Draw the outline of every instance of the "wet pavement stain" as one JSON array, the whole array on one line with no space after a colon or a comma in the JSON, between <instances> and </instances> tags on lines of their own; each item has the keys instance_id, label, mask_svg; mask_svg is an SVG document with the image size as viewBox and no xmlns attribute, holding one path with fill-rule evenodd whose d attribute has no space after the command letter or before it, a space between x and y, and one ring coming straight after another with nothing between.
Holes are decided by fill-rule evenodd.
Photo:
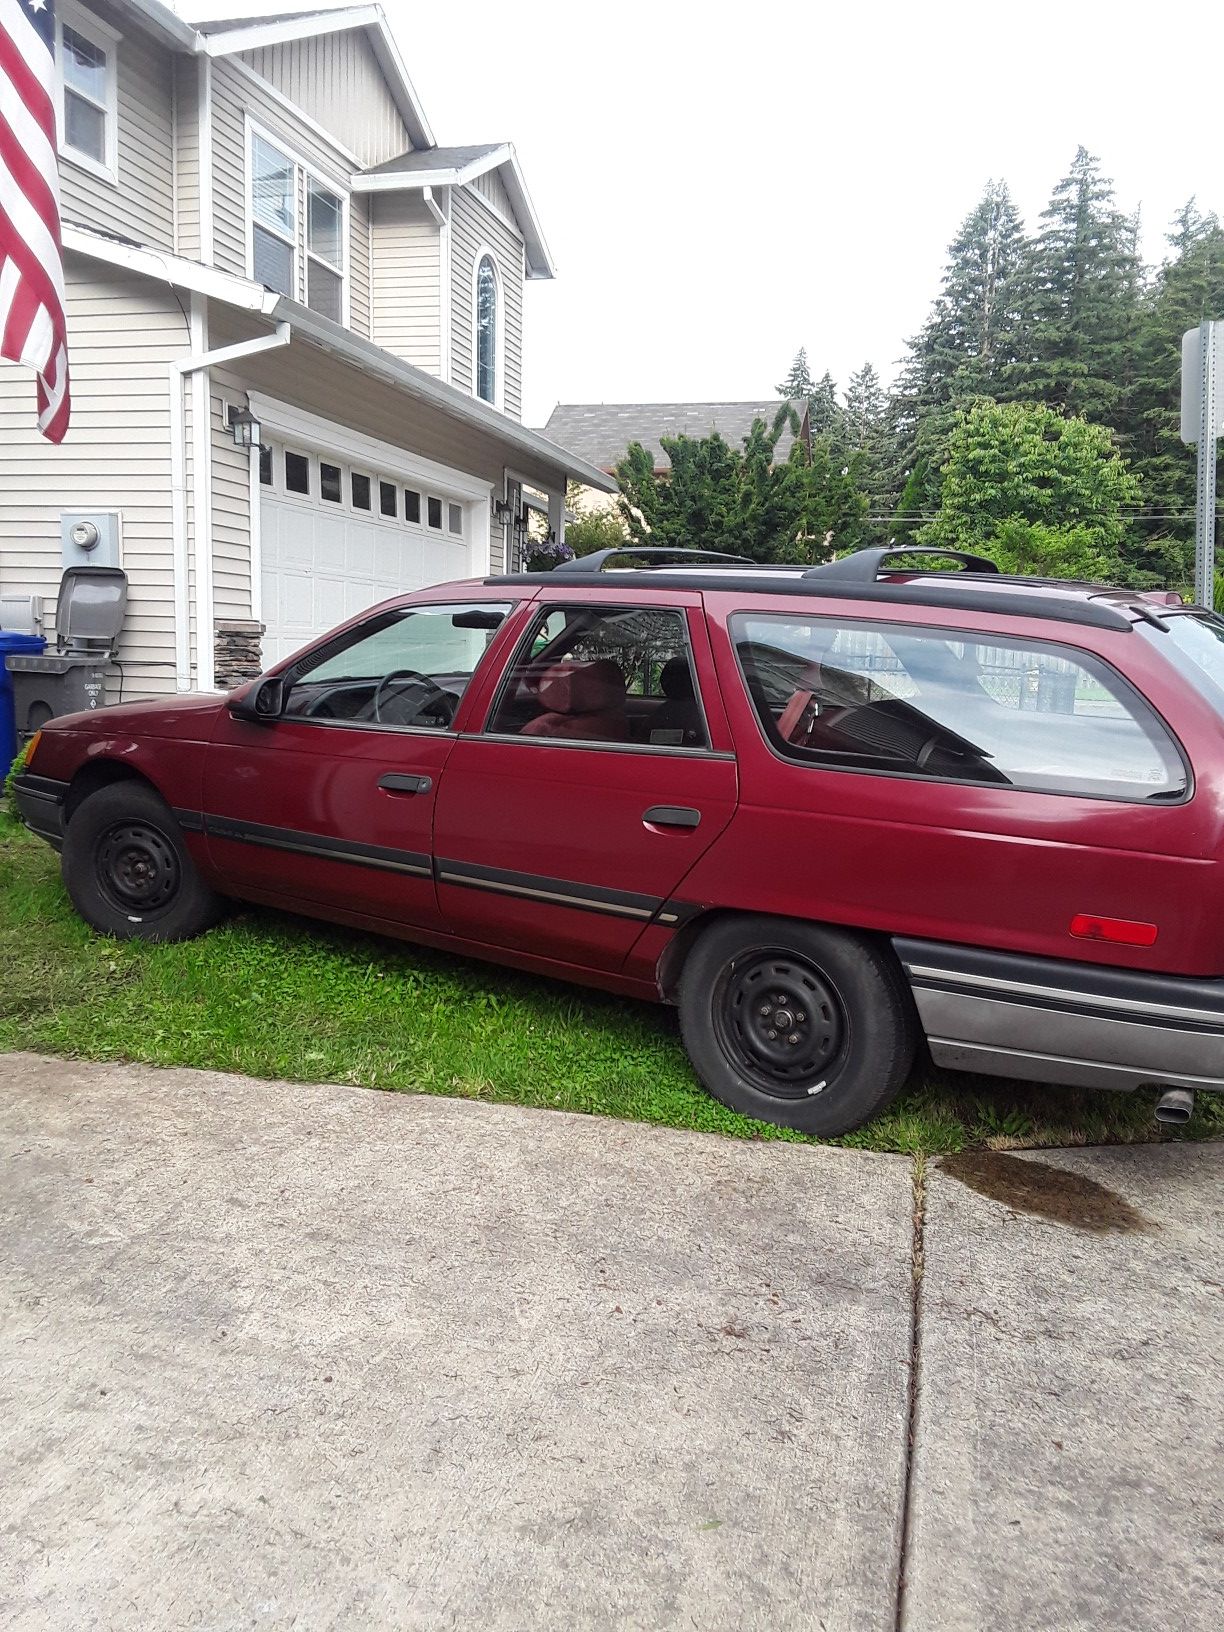
<instances>
[{"instance_id":1,"label":"wet pavement stain","mask_svg":"<svg viewBox=\"0 0 1224 1632\"><path fill-rule=\"evenodd\" d=\"M967 1187L1014 1210L1094 1233L1131 1233L1160 1227L1116 1192L1094 1180L1038 1160L1023 1160L1001 1152L981 1151L949 1155L941 1159L939 1169Z\"/></svg>"}]
</instances>

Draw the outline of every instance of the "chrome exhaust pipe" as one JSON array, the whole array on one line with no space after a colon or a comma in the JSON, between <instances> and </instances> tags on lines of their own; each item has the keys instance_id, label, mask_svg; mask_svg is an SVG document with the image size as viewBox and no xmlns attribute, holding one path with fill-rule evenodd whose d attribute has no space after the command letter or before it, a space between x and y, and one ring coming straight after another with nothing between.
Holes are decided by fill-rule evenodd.
<instances>
[{"instance_id":1,"label":"chrome exhaust pipe","mask_svg":"<svg viewBox=\"0 0 1224 1632\"><path fill-rule=\"evenodd\" d=\"M1170 1088L1160 1095L1153 1114L1160 1123L1182 1125L1189 1121L1194 1107L1194 1091L1182 1088Z\"/></svg>"}]
</instances>

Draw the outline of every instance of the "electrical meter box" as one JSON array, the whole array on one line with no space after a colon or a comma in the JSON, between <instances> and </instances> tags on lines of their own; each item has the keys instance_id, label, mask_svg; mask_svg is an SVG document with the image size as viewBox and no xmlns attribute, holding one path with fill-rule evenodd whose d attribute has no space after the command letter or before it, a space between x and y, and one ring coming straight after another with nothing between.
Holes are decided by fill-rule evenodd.
<instances>
[{"instance_id":1,"label":"electrical meter box","mask_svg":"<svg viewBox=\"0 0 1224 1632\"><path fill-rule=\"evenodd\" d=\"M60 513L62 563L65 568L84 566L120 568L120 514L116 512L94 512L75 511Z\"/></svg>"}]
</instances>

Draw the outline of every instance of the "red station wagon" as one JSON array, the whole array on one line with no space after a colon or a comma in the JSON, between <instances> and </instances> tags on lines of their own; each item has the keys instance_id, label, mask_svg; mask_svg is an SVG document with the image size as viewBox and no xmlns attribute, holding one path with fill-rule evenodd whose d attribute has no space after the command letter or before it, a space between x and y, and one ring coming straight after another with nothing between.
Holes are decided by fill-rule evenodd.
<instances>
[{"instance_id":1,"label":"red station wagon","mask_svg":"<svg viewBox=\"0 0 1224 1632\"><path fill-rule=\"evenodd\" d=\"M905 550L869 550L817 568L765 567L699 552L634 550L639 568L609 567L610 550L553 571L442 585L374 607L231 696L187 695L57 719L40 733L15 792L25 822L63 852L63 875L78 912L107 935L175 940L206 929L235 897L679 1006L684 1043L705 1087L734 1110L817 1134L843 1133L880 1112L906 1079L920 1045L942 1066L1095 1088L1156 1088L1165 1120L1188 1117L1194 1089L1224 1089L1224 622L1172 595L1000 575L990 561L961 555L950 571L897 571Z\"/></svg>"}]
</instances>

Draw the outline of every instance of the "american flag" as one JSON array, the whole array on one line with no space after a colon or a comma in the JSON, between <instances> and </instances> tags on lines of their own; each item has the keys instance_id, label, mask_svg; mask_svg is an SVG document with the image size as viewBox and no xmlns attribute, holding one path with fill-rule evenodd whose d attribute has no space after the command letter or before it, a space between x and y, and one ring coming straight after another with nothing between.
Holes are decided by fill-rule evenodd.
<instances>
[{"instance_id":1,"label":"american flag","mask_svg":"<svg viewBox=\"0 0 1224 1632\"><path fill-rule=\"evenodd\" d=\"M0 0L0 356L33 368L37 375L38 426L48 441L61 442L69 425L70 401L56 146L55 0Z\"/></svg>"}]
</instances>

